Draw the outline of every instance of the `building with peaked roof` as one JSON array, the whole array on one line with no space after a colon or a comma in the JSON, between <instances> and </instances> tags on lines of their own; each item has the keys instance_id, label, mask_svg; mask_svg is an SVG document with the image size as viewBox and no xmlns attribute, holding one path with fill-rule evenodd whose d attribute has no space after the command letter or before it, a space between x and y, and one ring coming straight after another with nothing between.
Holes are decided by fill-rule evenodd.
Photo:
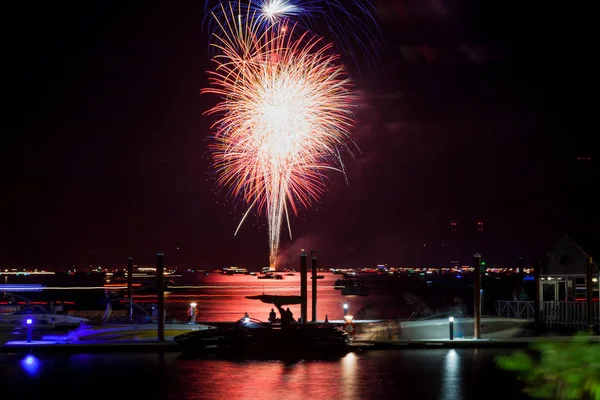
<instances>
[{"instance_id":1,"label":"building with peaked roof","mask_svg":"<svg viewBox=\"0 0 600 400\"><path fill-rule=\"evenodd\" d=\"M600 259L600 235L594 234L564 234L558 241L542 262L540 274L540 280L542 301L585 301L587 284L586 278L588 259L592 257L594 271L592 284L596 287L593 297L597 298L599 285L598 266Z\"/></svg>"}]
</instances>

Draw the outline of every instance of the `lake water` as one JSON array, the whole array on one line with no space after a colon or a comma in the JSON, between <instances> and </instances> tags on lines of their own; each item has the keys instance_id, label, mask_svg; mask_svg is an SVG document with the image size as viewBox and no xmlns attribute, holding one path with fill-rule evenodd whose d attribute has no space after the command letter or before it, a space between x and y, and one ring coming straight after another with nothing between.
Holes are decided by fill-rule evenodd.
<instances>
[{"instance_id":1,"label":"lake water","mask_svg":"<svg viewBox=\"0 0 600 400\"><path fill-rule=\"evenodd\" d=\"M411 350L368 351L349 354L339 359L324 361L238 361L211 359L187 359L180 354L85 354L56 356L0 355L0 385L3 398L36 399L49 397L63 400L93 398L120 399L169 399L173 400L222 399L415 399L423 400L432 399L528 399L520 393L521 386L513 375L497 369L494 360L499 354L508 354L510 350L484 349L421 349Z\"/></svg>"},{"instance_id":2,"label":"lake water","mask_svg":"<svg viewBox=\"0 0 600 400\"><path fill-rule=\"evenodd\" d=\"M263 294L300 295L300 274L296 273L292 276L285 276L283 280L259 279L255 276L210 274L209 276L199 276L194 280L178 283L182 286L175 290L167 288L166 295L167 318L185 319L190 302L197 302L198 321L235 321L248 312L250 316L266 321L272 306L257 300L249 300L246 296ZM343 319L343 303L349 304L349 314L359 319L385 319L408 318L418 305L412 302L413 298L407 300L402 294L407 293L416 294L422 299L434 304L440 299L431 299L432 294L438 296L446 290L458 291L448 283L435 288L429 288L421 281L402 281L393 277L371 274L360 275L360 279L372 292L367 296L342 296L340 290L334 289L334 282L343 276L330 273L323 273L324 279L317 280L317 320L324 320L326 316L330 319ZM156 295L134 295L134 301L144 304L156 302ZM312 294L311 279L308 279L308 318L311 319ZM296 318L300 318L300 305L291 305L290 308Z\"/></svg>"}]
</instances>

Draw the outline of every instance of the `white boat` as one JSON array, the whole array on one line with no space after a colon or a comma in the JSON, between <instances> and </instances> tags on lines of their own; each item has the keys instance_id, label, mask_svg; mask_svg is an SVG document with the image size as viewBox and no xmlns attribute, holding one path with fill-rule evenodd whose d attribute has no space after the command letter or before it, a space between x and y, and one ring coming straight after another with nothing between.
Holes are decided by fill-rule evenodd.
<instances>
[{"instance_id":1,"label":"white boat","mask_svg":"<svg viewBox=\"0 0 600 400\"><path fill-rule=\"evenodd\" d=\"M65 334L51 335L44 335L41 339L45 341L66 342L75 342L117 340L127 340L152 339L156 338L157 332L157 324L122 324L114 325L109 324L105 325L95 326L83 325ZM165 324L165 339L170 340L175 336L188 332L201 330L216 329L215 327L203 324L189 324Z\"/></svg>"},{"instance_id":2,"label":"white boat","mask_svg":"<svg viewBox=\"0 0 600 400\"><path fill-rule=\"evenodd\" d=\"M390 321L373 324L362 329L355 339L364 340L426 340L449 339L450 333L449 317L403 321ZM530 336L534 336L532 321L518 319L497 317L481 317L481 334L483 339L505 339ZM465 318L454 318L454 338L472 338L474 333L474 320L472 316Z\"/></svg>"},{"instance_id":3,"label":"white boat","mask_svg":"<svg viewBox=\"0 0 600 400\"><path fill-rule=\"evenodd\" d=\"M45 328L49 329L62 326L78 326L83 323L89 322L88 319L59 314L52 313L40 306L35 306L31 307L28 307L7 315L0 315L0 329L9 329L17 327L21 327L30 326L37 329Z\"/></svg>"}]
</instances>

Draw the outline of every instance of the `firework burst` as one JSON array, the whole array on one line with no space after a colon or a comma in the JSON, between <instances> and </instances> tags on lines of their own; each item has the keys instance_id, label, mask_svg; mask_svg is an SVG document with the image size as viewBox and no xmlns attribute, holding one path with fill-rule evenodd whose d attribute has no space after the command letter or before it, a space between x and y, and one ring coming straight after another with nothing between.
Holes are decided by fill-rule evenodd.
<instances>
[{"instance_id":1,"label":"firework burst","mask_svg":"<svg viewBox=\"0 0 600 400\"><path fill-rule=\"evenodd\" d=\"M219 186L229 188L232 196L242 200L248 207L237 230L252 209L267 216L269 233L271 269L275 267L281 229L285 218L291 235L289 213L297 214L300 208L305 208L318 199L326 188L326 170L343 171L340 155L349 142L349 130L353 125L351 83L336 55L331 50L331 45L324 44L319 38L298 31L296 27L278 23L265 30L256 21L254 14L247 10L244 19L239 9L230 8L219 15L229 15L225 23L219 22L222 34L216 37L214 43L218 53L213 59L217 67L210 73L211 87L202 91L218 95L221 101L207 113L218 116L214 138L210 148Z\"/></svg>"},{"instance_id":2,"label":"firework burst","mask_svg":"<svg viewBox=\"0 0 600 400\"><path fill-rule=\"evenodd\" d=\"M358 63L357 54L363 54L365 61L378 60L378 53L377 49L381 34L377 21L375 8L370 0L235 0L231 2L225 2L230 8L239 9L241 14L253 14L253 24L257 24L259 29L267 30L278 24L290 24L297 25L303 31L317 31L333 40L338 50ZM221 0L207 0L204 5L209 18L207 22L210 32L218 32L221 26L219 21L228 18L228 9Z\"/></svg>"}]
</instances>

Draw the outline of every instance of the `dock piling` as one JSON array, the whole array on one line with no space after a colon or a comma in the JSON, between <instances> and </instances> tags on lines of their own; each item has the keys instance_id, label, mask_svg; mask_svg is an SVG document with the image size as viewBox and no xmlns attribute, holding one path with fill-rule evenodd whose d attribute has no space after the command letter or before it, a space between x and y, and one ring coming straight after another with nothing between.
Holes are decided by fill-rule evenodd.
<instances>
[{"instance_id":1,"label":"dock piling","mask_svg":"<svg viewBox=\"0 0 600 400\"><path fill-rule=\"evenodd\" d=\"M524 279L525 275L524 270L524 259L523 257L519 257L517 261L518 263L519 275L519 287L521 287L521 289L524 285Z\"/></svg>"},{"instance_id":2,"label":"dock piling","mask_svg":"<svg viewBox=\"0 0 600 400\"><path fill-rule=\"evenodd\" d=\"M312 323L316 322L317 318L317 268L318 270L317 263L317 258L315 254L316 253L314 250L311 252L312 258L312 266L311 264L312 272Z\"/></svg>"},{"instance_id":3,"label":"dock piling","mask_svg":"<svg viewBox=\"0 0 600 400\"><path fill-rule=\"evenodd\" d=\"M129 303L128 318L129 323L133 323L133 306L132 289L133 267L133 258L128 256L127 263L127 295Z\"/></svg>"},{"instance_id":4,"label":"dock piling","mask_svg":"<svg viewBox=\"0 0 600 400\"><path fill-rule=\"evenodd\" d=\"M535 330L539 333L541 329L540 315L541 295L541 284L540 279L541 267L542 263L540 260L536 260L534 264L534 284L535 288L534 303L534 318Z\"/></svg>"},{"instance_id":5,"label":"dock piling","mask_svg":"<svg viewBox=\"0 0 600 400\"><path fill-rule=\"evenodd\" d=\"M300 276L301 288L301 323L305 324L307 320L307 254L302 250L300 257L300 269L301 278Z\"/></svg>"},{"instance_id":6,"label":"dock piling","mask_svg":"<svg viewBox=\"0 0 600 400\"><path fill-rule=\"evenodd\" d=\"M473 258L474 268L473 276L474 284L474 339L481 339L481 255L478 253L476 253Z\"/></svg>"},{"instance_id":7,"label":"dock piling","mask_svg":"<svg viewBox=\"0 0 600 400\"><path fill-rule=\"evenodd\" d=\"M164 292L164 253L157 253L156 281L157 290L158 308L158 342L165 342L165 315Z\"/></svg>"},{"instance_id":8,"label":"dock piling","mask_svg":"<svg viewBox=\"0 0 600 400\"><path fill-rule=\"evenodd\" d=\"M586 282L586 296L587 318L587 323L590 333L593 333L594 329L594 315L593 292L593 261L591 256L587 259Z\"/></svg>"}]
</instances>

